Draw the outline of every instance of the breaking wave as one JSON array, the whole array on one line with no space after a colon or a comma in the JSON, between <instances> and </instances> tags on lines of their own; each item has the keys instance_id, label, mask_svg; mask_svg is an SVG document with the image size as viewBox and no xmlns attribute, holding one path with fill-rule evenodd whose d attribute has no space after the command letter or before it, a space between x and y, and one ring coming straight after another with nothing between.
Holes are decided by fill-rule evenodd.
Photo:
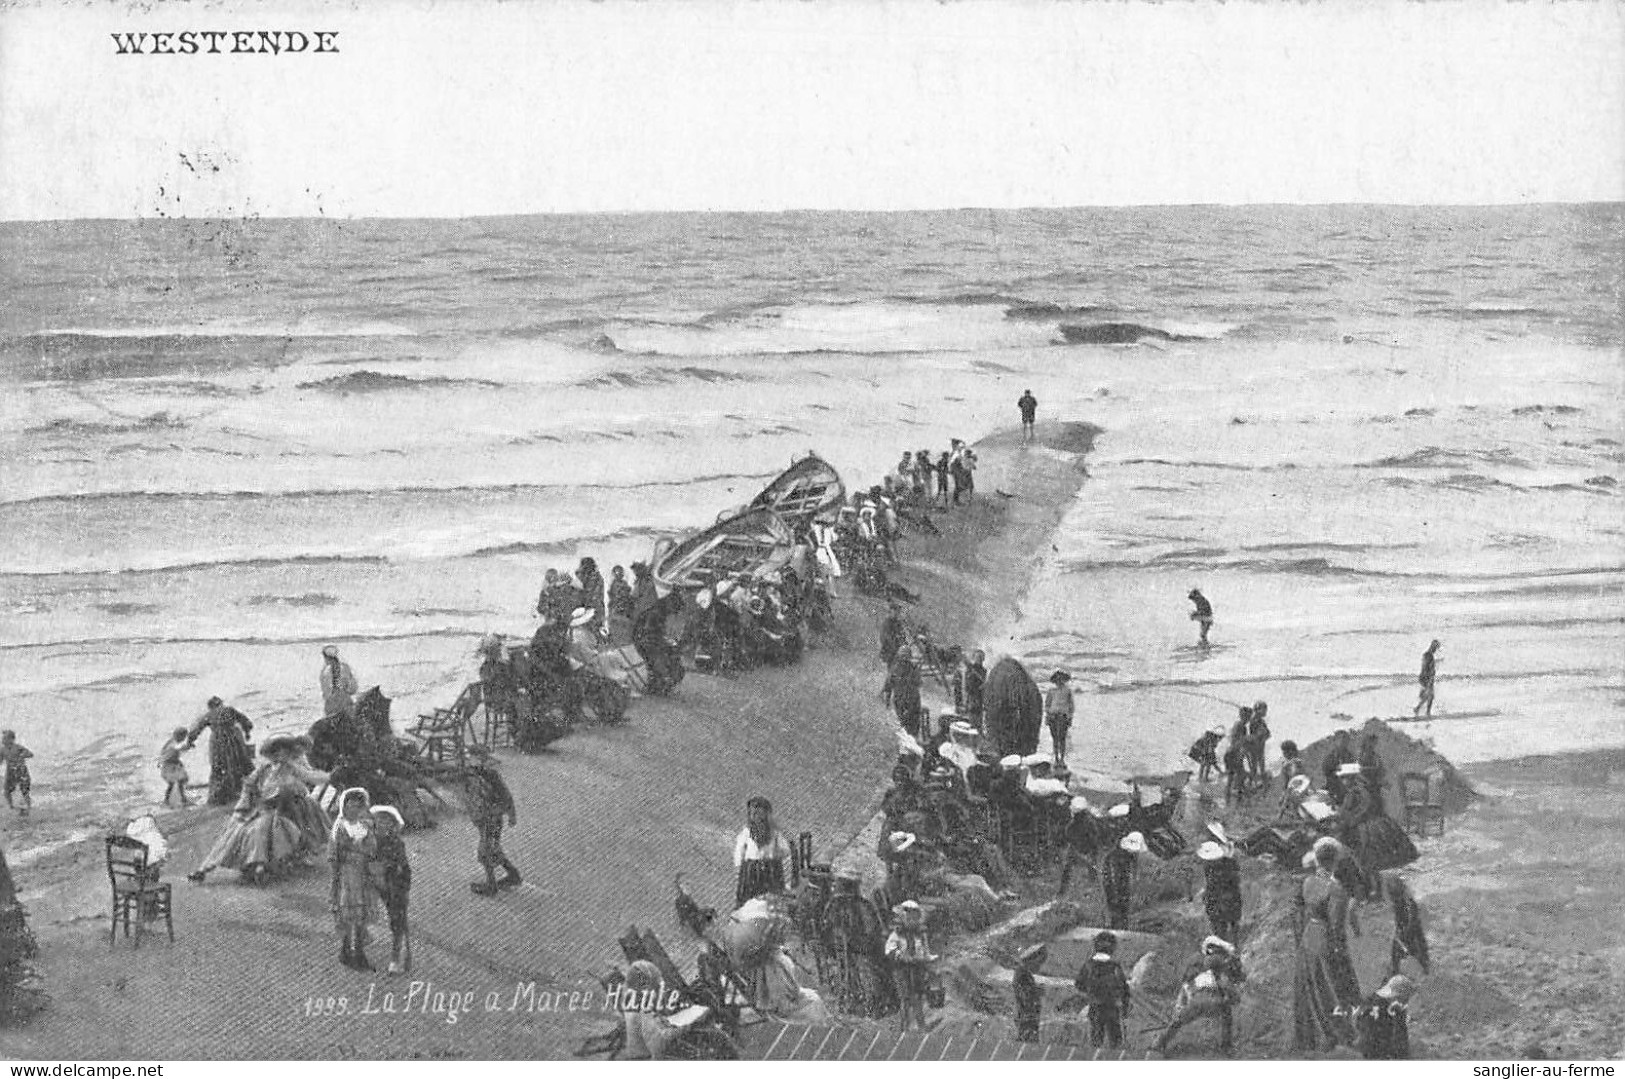
<instances>
[{"instance_id":1,"label":"breaking wave","mask_svg":"<svg viewBox=\"0 0 1625 1079\"><path fill-rule=\"evenodd\" d=\"M126 434L160 430L174 430L186 427L185 421L164 410L142 418L126 418L121 422L86 421L67 418L59 418L24 430L25 434L70 437L96 436L114 434Z\"/></svg>"},{"instance_id":2,"label":"breaking wave","mask_svg":"<svg viewBox=\"0 0 1625 1079\"><path fill-rule=\"evenodd\" d=\"M501 388L503 384L491 380L432 376L417 378L362 370L319 380L299 383L297 388L343 394L366 393L422 388L470 387L489 388Z\"/></svg>"},{"instance_id":3,"label":"breaking wave","mask_svg":"<svg viewBox=\"0 0 1625 1079\"><path fill-rule=\"evenodd\" d=\"M577 388L601 388L622 389L672 385L683 382L699 382L707 384L756 381L752 375L697 366L685 366L675 369L647 368L636 370L620 370L607 372L575 383Z\"/></svg>"},{"instance_id":4,"label":"breaking wave","mask_svg":"<svg viewBox=\"0 0 1625 1079\"><path fill-rule=\"evenodd\" d=\"M646 480L627 483L584 483L461 485L441 487L427 486L277 490L239 490L215 492L149 491L123 491L83 494L52 494L0 501L0 505L17 506L133 501L205 503L278 499L325 499L430 496L457 496L467 494L520 494L567 490L630 490L676 487L733 481L761 481L772 478L777 472L756 473L720 473L673 479ZM538 435L529 437L553 441L570 441L579 436ZM638 437L646 433L628 431L616 433L620 437ZM794 428L775 428L762 433L794 432Z\"/></svg>"}]
</instances>

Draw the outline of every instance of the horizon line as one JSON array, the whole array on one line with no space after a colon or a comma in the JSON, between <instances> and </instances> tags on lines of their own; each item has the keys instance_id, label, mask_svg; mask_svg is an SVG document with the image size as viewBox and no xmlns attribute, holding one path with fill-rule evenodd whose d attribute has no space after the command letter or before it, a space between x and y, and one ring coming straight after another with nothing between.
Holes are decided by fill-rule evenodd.
<instances>
[{"instance_id":1,"label":"horizon line","mask_svg":"<svg viewBox=\"0 0 1625 1079\"><path fill-rule=\"evenodd\" d=\"M221 222L254 220L279 221L449 221L557 217L707 216L763 216L826 214L911 214L1101 210L1282 208L1297 209L1360 208L1421 209L1507 209L1564 206L1585 207L1625 206L1625 196L1610 199L1526 200L1499 202L1412 202L1390 201L1123 203L1005 206L968 206L895 209L871 208L796 207L773 209L657 209L555 210L457 214L266 214L251 212L238 214L193 216L178 214L136 216L0 217L0 225L129 222Z\"/></svg>"}]
</instances>

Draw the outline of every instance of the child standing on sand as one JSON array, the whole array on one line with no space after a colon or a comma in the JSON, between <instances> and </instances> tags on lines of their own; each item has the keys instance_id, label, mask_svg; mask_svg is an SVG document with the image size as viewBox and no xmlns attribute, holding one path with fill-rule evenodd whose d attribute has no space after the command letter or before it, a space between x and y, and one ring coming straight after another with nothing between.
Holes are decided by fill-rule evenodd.
<instances>
[{"instance_id":1,"label":"child standing on sand","mask_svg":"<svg viewBox=\"0 0 1625 1079\"><path fill-rule=\"evenodd\" d=\"M189 748L188 727L178 727L160 749L159 760L161 777L166 783L164 806L169 806L171 793L178 794L180 806L185 807L191 804L186 795L186 788L189 778L180 756Z\"/></svg>"},{"instance_id":2,"label":"child standing on sand","mask_svg":"<svg viewBox=\"0 0 1625 1079\"><path fill-rule=\"evenodd\" d=\"M376 851L372 866L377 872L375 883L387 914L392 940L392 948L388 974L410 972L411 960L408 920L408 905L411 882L411 869L401 831L405 824L399 812L394 806L380 805L370 809L374 819Z\"/></svg>"},{"instance_id":3,"label":"child standing on sand","mask_svg":"<svg viewBox=\"0 0 1625 1079\"><path fill-rule=\"evenodd\" d=\"M7 729L0 733L0 760L6 764L6 776L4 790L7 805L16 808L19 815L27 815L31 808L31 775L26 761L34 755L17 741L14 730ZM21 794L23 804L19 808L13 803L14 792Z\"/></svg>"}]
</instances>

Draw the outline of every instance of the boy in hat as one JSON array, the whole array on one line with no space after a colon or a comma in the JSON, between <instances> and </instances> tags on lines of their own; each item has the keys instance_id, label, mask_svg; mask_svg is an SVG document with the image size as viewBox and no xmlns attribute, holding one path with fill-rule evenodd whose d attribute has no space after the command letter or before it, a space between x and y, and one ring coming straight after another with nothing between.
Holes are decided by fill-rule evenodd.
<instances>
[{"instance_id":1,"label":"boy in hat","mask_svg":"<svg viewBox=\"0 0 1625 1079\"><path fill-rule=\"evenodd\" d=\"M1394 975L1379 989L1366 998L1354 1013L1358 1047L1362 1057L1368 1060L1404 1060L1410 1057L1408 1030L1408 1003L1415 991L1414 982L1402 975Z\"/></svg>"},{"instance_id":2,"label":"boy in hat","mask_svg":"<svg viewBox=\"0 0 1625 1079\"><path fill-rule=\"evenodd\" d=\"M1133 877L1136 866L1136 856L1147 849L1142 833L1135 831L1127 834L1106 853L1102 869L1102 885L1111 929L1128 929L1132 904Z\"/></svg>"},{"instance_id":3,"label":"boy in hat","mask_svg":"<svg viewBox=\"0 0 1625 1079\"><path fill-rule=\"evenodd\" d=\"M1089 1017L1091 1046L1098 1049L1105 1045L1116 1050L1123 1040L1122 1020L1129 1014L1131 992L1129 982L1120 963L1114 955L1119 938L1112 931L1102 931L1093 938L1093 954L1079 970L1074 982L1075 987L1086 1003Z\"/></svg>"},{"instance_id":4,"label":"boy in hat","mask_svg":"<svg viewBox=\"0 0 1625 1079\"><path fill-rule=\"evenodd\" d=\"M1018 1041L1033 1042L1038 1041L1040 1027L1043 992L1036 980L1036 973L1042 966L1047 956L1046 948L1041 944L1028 948L1020 954L1012 982L1015 1002L1015 1013Z\"/></svg>"},{"instance_id":5,"label":"boy in hat","mask_svg":"<svg viewBox=\"0 0 1625 1079\"><path fill-rule=\"evenodd\" d=\"M1239 940L1239 925L1242 913L1242 897L1240 868L1233 849L1213 840L1201 843L1196 852L1204 873L1204 906L1213 935L1232 942Z\"/></svg>"},{"instance_id":6,"label":"boy in hat","mask_svg":"<svg viewBox=\"0 0 1625 1079\"><path fill-rule=\"evenodd\" d=\"M918 902L910 899L893 908L896 922L884 946L884 955L893 966L895 983L900 1003L900 1025L903 1033L909 1032L911 1019L917 1030L925 1031L924 1000L929 963L938 958L930 952L924 926L924 911Z\"/></svg>"},{"instance_id":7,"label":"boy in hat","mask_svg":"<svg viewBox=\"0 0 1625 1079\"><path fill-rule=\"evenodd\" d=\"M1212 1017L1218 1020L1220 1028L1220 1051L1227 1056L1233 1054L1233 1008L1239 995L1238 985L1244 978L1234 945L1216 936L1209 936L1202 943L1200 956L1187 966L1173 1016L1154 1047L1162 1054L1182 1027L1201 1018Z\"/></svg>"},{"instance_id":8,"label":"boy in hat","mask_svg":"<svg viewBox=\"0 0 1625 1079\"><path fill-rule=\"evenodd\" d=\"M1065 762L1068 735L1073 718L1075 705L1070 674L1064 670L1056 670L1050 678L1051 686L1046 693L1044 705L1047 726L1052 738L1053 761L1057 767L1064 766Z\"/></svg>"},{"instance_id":9,"label":"boy in hat","mask_svg":"<svg viewBox=\"0 0 1625 1079\"><path fill-rule=\"evenodd\" d=\"M375 886L385 907L392 939L392 950L388 973L395 974L411 971L408 918L408 905L411 882L411 869L401 832L404 826L403 818L395 807L387 805L373 806L375 851L373 867L376 873Z\"/></svg>"},{"instance_id":10,"label":"boy in hat","mask_svg":"<svg viewBox=\"0 0 1625 1079\"><path fill-rule=\"evenodd\" d=\"M467 804L471 818L479 833L477 858L484 870L486 880L471 884L471 891L482 896L494 896L500 887L517 887L521 882L520 872L506 857L501 844L504 818L512 825L517 825L516 807L512 794L496 770L494 759L486 752L474 754L467 776ZM500 865L505 875L499 880L495 871Z\"/></svg>"}]
</instances>

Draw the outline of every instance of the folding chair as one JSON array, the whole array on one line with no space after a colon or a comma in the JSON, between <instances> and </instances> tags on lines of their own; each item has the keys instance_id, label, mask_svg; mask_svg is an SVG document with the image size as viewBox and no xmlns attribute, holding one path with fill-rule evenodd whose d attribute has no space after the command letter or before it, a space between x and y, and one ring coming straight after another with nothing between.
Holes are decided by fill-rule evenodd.
<instances>
[{"instance_id":1,"label":"folding chair","mask_svg":"<svg viewBox=\"0 0 1625 1079\"><path fill-rule=\"evenodd\" d=\"M420 743L422 756L434 763L443 763L450 757L459 767L465 764L468 744L478 741L474 736L473 715L481 703L481 683L474 682L467 685L450 709L435 708L431 713L420 715L418 724L408 733Z\"/></svg>"},{"instance_id":2,"label":"folding chair","mask_svg":"<svg viewBox=\"0 0 1625 1079\"><path fill-rule=\"evenodd\" d=\"M112 892L110 947L116 943L119 923L122 916L125 937L131 936L131 913L135 914L134 945L137 949L147 922L163 917L170 942L174 941L171 888L169 883L158 883L156 871L148 866L148 846L138 840L124 836L113 835L106 838L106 861Z\"/></svg>"}]
</instances>

